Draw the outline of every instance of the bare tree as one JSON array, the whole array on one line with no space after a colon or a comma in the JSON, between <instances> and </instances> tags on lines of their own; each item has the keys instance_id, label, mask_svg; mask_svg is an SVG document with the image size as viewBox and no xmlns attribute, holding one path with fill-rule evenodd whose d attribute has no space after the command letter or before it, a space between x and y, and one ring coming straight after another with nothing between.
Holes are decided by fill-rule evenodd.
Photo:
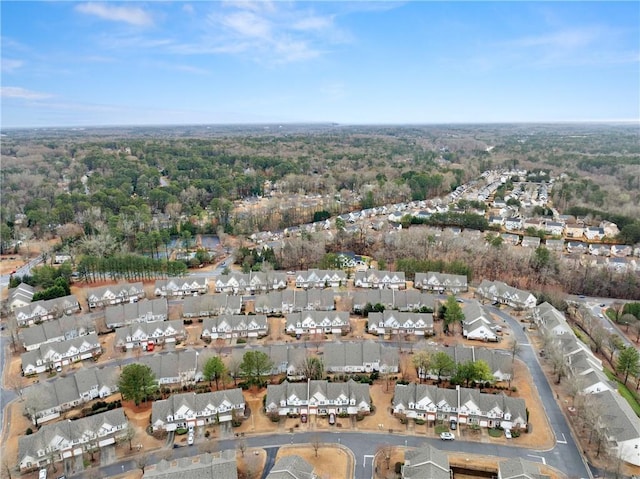
<instances>
[{"instance_id":1,"label":"bare tree","mask_svg":"<svg viewBox=\"0 0 640 479\"><path fill-rule=\"evenodd\" d=\"M10 466L9 465L7 458L5 456L2 461L2 469L6 475L7 475L8 479L12 479L12 470Z\"/></svg>"},{"instance_id":2,"label":"bare tree","mask_svg":"<svg viewBox=\"0 0 640 479\"><path fill-rule=\"evenodd\" d=\"M391 461L392 450L392 446L388 444L382 444L378 446L377 455L379 455L382 461L384 461L387 470L389 470Z\"/></svg>"},{"instance_id":3,"label":"bare tree","mask_svg":"<svg viewBox=\"0 0 640 479\"><path fill-rule=\"evenodd\" d=\"M245 440L243 439L237 442L237 448L240 452L242 457L246 456L245 455L245 452L247 448L247 444Z\"/></svg>"},{"instance_id":4,"label":"bare tree","mask_svg":"<svg viewBox=\"0 0 640 479\"><path fill-rule=\"evenodd\" d=\"M261 459L259 454L250 454L244 458L246 474L247 479L252 479L256 477L259 477L258 474L261 468Z\"/></svg>"},{"instance_id":5,"label":"bare tree","mask_svg":"<svg viewBox=\"0 0 640 479\"><path fill-rule=\"evenodd\" d=\"M141 469L141 470L144 475L145 469L150 463L150 457L148 454L144 453L145 454L141 454L136 457L135 462L137 468Z\"/></svg>"},{"instance_id":6,"label":"bare tree","mask_svg":"<svg viewBox=\"0 0 640 479\"><path fill-rule=\"evenodd\" d=\"M132 445L132 441L135 436L136 432L135 427L130 423L128 423L124 434L122 440L128 442L130 452L133 448Z\"/></svg>"},{"instance_id":7,"label":"bare tree","mask_svg":"<svg viewBox=\"0 0 640 479\"><path fill-rule=\"evenodd\" d=\"M315 457L318 457L318 452L322 444L319 434L314 434L311 439L311 445L314 451L315 455Z\"/></svg>"}]
</instances>

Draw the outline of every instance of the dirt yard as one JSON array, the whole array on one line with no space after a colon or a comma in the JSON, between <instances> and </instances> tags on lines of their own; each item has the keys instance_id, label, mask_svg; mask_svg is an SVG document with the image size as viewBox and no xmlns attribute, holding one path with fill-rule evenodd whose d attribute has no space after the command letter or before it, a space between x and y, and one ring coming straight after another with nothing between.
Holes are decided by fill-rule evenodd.
<instances>
[{"instance_id":1,"label":"dirt yard","mask_svg":"<svg viewBox=\"0 0 640 479\"><path fill-rule=\"evenodd\" d=\"M341 447L334 444L322 443L318 443L305 446L284 446L279 449L276 459L276 461L283 457L294 455L298 455L313 466L315 474L321 479L332 479L338 477L348 478L353 477L354 469L354 459L347 449Z\"/></svg>"}]
</instances>

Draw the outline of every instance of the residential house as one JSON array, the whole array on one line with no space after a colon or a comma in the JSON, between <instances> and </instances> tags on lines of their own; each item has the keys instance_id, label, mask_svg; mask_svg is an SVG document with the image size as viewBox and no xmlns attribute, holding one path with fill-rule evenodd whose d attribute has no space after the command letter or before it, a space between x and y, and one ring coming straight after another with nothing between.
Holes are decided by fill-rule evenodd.
<instances>
[{"instance_id":1,"label":"residential house","mask_svg":"<svg viewBox=\"0 0 640 479\"><path fill-rule=\"evenodd\" d=\"M119 408L76 420L70 420L44 425L38 430L32 434L20 437L18 448L18 468L23 472L33 470L69 458L80 456L87 451L101 448L114 444L126 436L128 422L122 408Z\"/></svg>"},{"instance_id":2,"label":"residential house","mask_svg":"<svg viewBox=\"0 0 640 479\"><path fill-rule=\"evenodd\" d=\"M414 449L407 449L405 452L404 462L401 468L401 479L422 479L426 478L433 479L449 479L453 476L449 465L448 454L429 445L427 445Z\"/></svg>"},{"instance_id":3,"label":"residential house","mask_svg":"<svg viewBox=\"0 0 640 479\"><path fill-rule=\"evenodd\" d=\"M192 350L178 350L173 352L151 354L139 358L138 362L147 366L151 369L159 385L182 385L194 383L203 379L202 368L198 363L199 357L199 353Z\"/></svg>"},{"instance_id":4,"label":"residential house","mask_svg":"<svg viewBox=\"0 0 640 479\"><path fill-rule=\"evenodd\" d=\"M238 467L236 461L236 454L235 450L227 450L219 453L219 456L208 453L201 454L191 457L182 457L170 462L164 459L157 463L146 467L142 479L174 479L178 477L182 479L238 479Z\"/></svg>"},{"instance_id":5,"label":"residential house","mask_svg":"<svg viewBox=\"0 0 640 479\"><path fill-rule=\"evenodd\" d=\"M102 352L101 344L96 334L90 334L88 335L68 340L43 344L36 350L26 352L21 355L22 371L25 376L40 373L76 362L87 359L99 356Z\"/></svg>"},{"instance_id":6,"label":"residential house","mask_svg":"<svg viewBox=\"0 0 640 479\"><path fill-rule=\"evenodd\" d=\"M311 289L309 290L294 290L272 291L265 295L259 295L255 297L254 308L256 313L271 315L277 315L305 311L329 311L335 309L335 305L334 292L329 290L321 290Z\"/></svg>"},{"instance_id":7,"label":"residential house","mask_svg":"<svg viewBox=\"0 0 640 479\"><path fill-rule=\"evenodd\" d=\"M394 373L398 372L399 356L397 348L379 342L369 341L362 341L358 342L328 342L324 347L323 361L326 371L332 373L353 373L390 372Z\"/></svg>"},{"instance_id":8,"label":"residential house","mask_svg":"<svg viewBox=\"0 0 640 479\"><path fill-rule=\"evenodd\" d=\"M8 311L12 312L19 308L27 306L31 303L35 292L35 288L31 286L26 283L21 283L16 287L8 290L8 298L6 303L6 307Z\"/></svg>"},{"instance_id":9,"label":"residential house","mask_svg":"<svg viewBox=\"0 0 640 479\"><path fill-rule=\"evenodd\" d=\"M454 389L439 388L433 385L411 383L407 385L396 385L392 406L394 414L402 414L411 419L422 419L430 422L439 421L455 421L460 424L476 424L482 427L500 427L512 429L521 429L526 428L526 408L524 399L510 397L503 394L498 395L482 393L477 389L465 388L458 386Z\"/></svg>"},{"instance_id":10,"label":"residential house","mask_svg":"<svg viewBox=\"0 0 640 479\"><path fill-rule=\"evenodd\" d=\"M355 287L379 289L405 289L406 287L405 273L403 272L380 271L373 269L369 269L365 271L358 271L355 273L354 284Z\"/></svg>"},{"instance_id":11,"label":"residential house","mask_svg":"<svg viewBox=\"0 0 640 479\"><path fill-rule=\"evenodd\" d=\"M25 388L23 395L24 397L25 411L34 424L41 424L59 417L61 413L97 398L106 398L118 390L117 382L120 372L116 366L106 366L102 368L81 368L72 374L59 378L54 381L37 383Z\"/></svg>"},{"instance_id":12,"label":"residential house","mask_svg":"<svg viewBox=\"0 0 640 479\"><path fill-rule=\"evenodd\" d=\"M522 218L518 217L510 217L505 220L505 229L509 231L517 231L521 230L523 225Z\"/></svg>"},{"instance_id":13,"label":"residential house","mask_svg":"<svg viewBox=\"0 0 640 479\"><path fill-rule=\"evenodd\" d=\"M546 220L545 223L544 231L549 234L553 236L562 236L564 231L565 226L564 223L553 221Z\"/></svg>"},{"instance_id":14,"label":"residential house","mask_svg":"<svg viewBox=\"0 0 640 479\"><path fill-rule=\"evenodd\" d=\"M95 288L87 290L87 301L90 309L134 301L134 302L145 297L144 286L142 282L136 282L134 283L126 283Z\"/></svg>"},{"instance_id":15,"label":"residential house","mask_svg":"<svg viewBox=\"0 0 640 479\"><path fill-rule=\"evenodd\" d=\"M524 236L522 239L522 247L535 249L539 247L541 243L541 239L538 237Z\"/></svg>"},{"instance_id":16,"label":"residential house","mask_svg":"<svg viewBox=\"0 0 640 479\"><path fill-rule=\"evenodd\" d=\"M208 293L208 278L203 276L189 276L185 277L171 277L164 279L156 280L154 291L155 296L168 297L180 297L204 294Z\"/></svg>"},{"instance_id":17,"label":"residential house","mask_svg":"<svg viewBox=\"0 0 640 479\"><path fill-rule=\"evenodd\" d=\"M243 294L265 293L276 290L282 290L287 288L287 278L286 273L272 271L267 273L260 272L240 273L233 273L217 277L215 283L215 291L218 293Z\"/></svg>"},{"instance_id":18,"label":"residential house","mask_svg":"<svg viewBox=\"0 0 640 479\"><path fill-rule=\"evenodd\" d=\"M56 264L62 264L66 262L72 263L72 259L71 255L67 254L56 253L53 257L53 263Z\"/></svg>"},{"instance_id":19,"label":"residential house","mask_svg":"<svg viewBox=\"0 0 640 479\"><path fill-rule=\"evenodd\" d=\"M307 311L307 312L290 313L287 316L285 329L286 333L298 335L307 334L322 334L329 333L338 334L347 333L350 329L349 312L344 312Z\"/></svg>"},{"instance_id":20,"label":"residential house","mask_svg":"<svg viewBox=\"0 0 640 479\"><path fill-rule=\"evenodd\" d=\"M379 304L383 305L387 309L396 309L402 311L417 311L423 309L433 311L435 307L436 296L428 293L423 293L413 290L404 290L402 291L381 289L383 290L357 291L353 293L352 309L354 313L362 313L368 304L373 306Z\"/></svg>"},{"instance_id":21,"label":"residential house","mask_svg":"<svg viewBox=\"0 0 640 479\"><path fill-rule=\"evenodd\" d=\"M505 244L516 246L520 243L520 236L516 234L508 233L503 233L500 235Z\"/></svg>"},{"instance_id":22,"label":"residential house","mask_svg":"<svg viewBox=\"0 0 640 479\"><path fill-rule=\"evenodd\" d=\"M390 335L401 335L399 336L411 335L421 337L434 335L433 322L433 313L424 313L404 312L392 310L386 310L382 312L370 312L368 316L368 332L379 336Z\"/></svg>"},{"instance_id":23,"label":"residential house","mask_svg":"<svg viewBox=\"0 0 640 479\"><path fill-rule=\"evenodd\" d=\"M598 256L606 257L610 256L611 252L610 246L605 244L596 244L590 243L588 246L588 251L591 255Z\"/></svg>"},{"instance_id":24,"label":"residential house","mask_svg":"<svg viewBox=\"0 0 640 479\"><path fill-rule=\"evenodd\" d=\"M586 253L588 248L586 243L585 243L578 241L567 241L566 244L567 252L571 254L572 253Z\"/></svg>"},{"instance_id":25,"label":"residential house","mask_svg":"<svg viewBox=\"0 0 640 479\"><path fill-rule=\"evenodd\" d=\"M455 294L468 291L468 283L466 275L451 274L435 272L420 273L416 272L414 280L414 287L418 289L440 293L449 292Z\"/></svg>"},{"instance_id":26,"label":"residential house","mask_svg":"<svg viewBox=\"0 0 640 479\"><path fill-rule=\"evenodd\" d=\"M288 455L280 458L271 469L265 479L317 479L317 475L313 473L314 467L301 457L297 455Z\"/></svg>"},{"instance_id":27,"label":"residential house","mask_svg":"<svg viewBox=\"0 0 640 479\"><path fill-rule=\"evenodd\" d=\"M605 238L606 237L610 238L614 238L621 232L616 224L609 221L604 220L599 224L599 228L603 230Z\"/></svg>"},{"instance_id":28,"label":"residential house","mask_svg":"<svg viewBox=\"0 0 640 479\"><path fill-rule=\"evenodd\" d=\"M566 223L563 232L565 237L569 238L582 239L584 236L585 230L584 225L573 222L569 223Z\"/></svg>"},{"instance_id":29,"label":"residential house","mask_svg":"<svg viewBox=\"0 0 640 479\"><path fill-rule=\"evenodd\" d=\"M265 406L266 413L276 413L281 416L306 414L311 415L345 414L353 415L365 413L369 413L371 408L371 401L369 391L369 385L358 383L350 379L349 381L344 383L336 382L329 382L325 380L310 380L305 383L291 383L287 380L277 385L268 385Z\"/></svg>"},{"instance_id":30,"label":"residential house","mask_svg":"<svg viewBox=\"0 0 640 479\"><path fill-rule=\"evenodd\" d=\"M153 431L174 431L179 428L186 428L190 426L202 426L210 424L218 424L232 421L234 415L244 416L245 406L245 401L240 388L202 393L193 393L175 394L164 400L155 401L152 406L151 423Z\"/></svg>"},{"instance_id":31,"label":"residential house","mask_svg":"<svg viewBox=\"0 0 640 479\"><path fill-rule=\"evenodd\" d=\"M633 250L632 246L628 245L611 245L611 255L615 257L627 257L632 255L633 254Z\"/></svg>"},{"instance_id":32,"label":"residential house","mask_svg":"<svg viewBox=\"0 0 640 479\"><path fill-rule=\"evenodd\" d=\"M555 336L572 335L573 331L567 322L565 316L548 302L545 302L532 309L530 317L539 328Z\"/></svg>"},{"instance_id":33,"label":"residential house","mask_svg":"<svg viewBox=\"0 0 640 479\"><path fill-rule=\"evenodd\" d=\"M511 458L506 460L499 462L498 479L550 479L551 476L541 474L539 470L539 464L519 458Z\"/></svg>"},{"instance_id":34,"label":"residential house","mask_svg":"<svg viewBox=\"0 0 640 479\"><path fill-rule=\"evenodd\" d=\"M464 306L464 319L462 324L463 330L463 337L470 340L493 341L499 341L500 338L498 334L501 330L500 326L494 321L489 311L476 301L467 301Z\"/></svg>"},{"instance_id":35,"label":"residential house","mask_svg":"<svg viewBox=\"0 0 640 479\"><path fill-rule=\"evenodd\" d=\"M605 234L604 229L599 227L587 227L584 234L589 241L600 240L604 238Z\"/></svg>"},{"instance_id":36,"label":"residential house","mask_svg":"<svg viewBox=\"0 0 640 479\"><path fill-rule=\"evenodd\" d=\"M86 335L96 333L94 320L89 315L81 315L79 316L64 316L58 319L45 322L40 324L36 324L28 328L23 328L19 332L22 344L26 351L31 351L37 349L43 344L67 340Z\"/></svg>"},{"instance_id":37,"label":"residential house","mask_svg":"<svg viewBox=\"0 0 640 479\"><path fill-rule=\"evenodd\" d=\"M612 448L615 455L624 461L635 466L640 466L640 421L628 402L615 390L606 390L592 395L596 405L597 410L601 411L598 425L605 433L607 444Z\"/></svg>"},{"instance_id":38,"label":"residential house","mask_svg":"<svg viewBox=\"0 0 640 479\"><path fill-rule=\"evenodd\" d=\"M264 346L248 346L242 349L234 348L231 353L231 359L239 364L242 362L244 354L248 351L257 351L265 353L271 360L273 364L273 369L266 374L272 376L282 374L286 374L287 378L293 380L298 380L305 379L304 373L301 368L302 364L311 352L305 347L300 347L287 344L272 344Z\"/></svg>"},{"instance_id":39,"label":"residential house","mask_svg":"<svg viewBox=\"0 0 640 479\"><path fill-rule=\"evenodd\" d=\"M623 258L616 257L612 258L608 258L606 265L611 270L618 272L625 272L634 269L632 262L627 258Z\"/></svg>"},{"instance_id":40,"label":"residential house","mask_svg":"<svg viewBox=\"0 0 640 479\"><path fill-rule=\"evenodd\" d=\"M341 270L327 270L311 269L309 270L296 272L296 287L305 289L314 288L338 287L347 285L347 277L345 272Z\"/></svg>"},{"instance_id":41,"label":"residential house","mask_svg":"<svg viewBox=\"0 0 640 479\"><path fill-rule=\"evenodd\" d=\"M425 349L433 354L443 352L452 358L456 365L462 364L471 361L473 362L482 360L489 366L495 381L508 381L511 379L513 370L513 361L511 355L501 350L497 350L488 348L459 345L455 345L450 347L446 347L439 345L429 345ZM419 368L417 376L421 379L449 379L451 376L435 370L429 370L425 371Z\"/></svg>"},{"instance_id":42,"label":"residential house","mask_svg":"<svg viewBox=\"0 0 640 479\"><path fill-rule=\"evenodd\" d=\"M228 339L242 337L256 338L268 335L268 328L267 317L264 315L242 315L223 315L205 319L203 323L201 338L208 341L220 339Z\"/></svg>"},{"instance_id":43,"label":"residential house","mask_svg":"<svg viewBox=\"0 0 640 479\"><path fill-rule=\"evenodd\" d=\"M530 228L532 228L536 230L540 230L544 231L544 223L541 219L537 218L530 218L525 220L524 219L522 227L525 231Z\"/></svg>"},{"instance_id":44,"label":"residential house","mask_svg":"<svg viewBox=\"0 0 640 479\"><path fill-rule=\"evenodd\" d=\"M156 321L130 324L115 329L115 336L114 347L129 349L138 348L142 348L146 350L149 343L156 345L160 345L166 343L171 343L184 339L187 335L183 321L178 319L169 321Z\"/></svg>"},{"instance_id":45,"label":"residential house","mask_svg":"<svg viewBox=\"0 0 640 479\"><path fill-rule=\"evenodd\" d=\"M558 252L562 252L564 249L564 240L560 239L546 239L545 242L545 247L550 251Z\"/></svg>"},{"instance_id":46,"label":"residential house","mask_svg":"<svg viewBox=\"0 0 640 479\"><path fill-rule=\"evenodd\" d=\"M210 294L196 297L185 297L183 303L182 315L186 318L201 317L205 317L226 314L230 315L237 314L241 314L242 308L242 299L240 296L224 294L218 294L208 295Z\"/></svg>"},{"instance_id":47,"label":"residential house","mask_svg":"<svg viewBox=\"0 0 640 479\"><path fill-rule=\"evenodd\" d=\"M158 298L156 299L147 300L136 302L118 304L114 306L110 306L105 309L105 321L107 328L112 329L135 323L146 322L163 321L167 319L168 315L168 304L166 298Z\"/></svg>"},{"instance_id":48,"label":"residential house","mask_svg":"<svg viewBox=\"0 0 640 479\"><path fill-rule=\"evenodd\" d=\"M496 226L500 227L505 225L505 218L501 216L497 215L490 215L488 221L490 226Z\"/></svg>"},{"instance_id":49,"label":"residential house","mask_svg":"<svg viewBox=\"0 0 640 479\"><path fill-rule=\"evenodd\" d=\"M15 309L14 313L18 326L22 327L45 321L49 321L60 317L64 314L72 314L81 310L80 304L74 295L67 295L67 296L46 300L39 300Z\"/></svg>"},{"instance_id":50,"label":"residential house","mask_svg":"<svg viewBox=\"0 0 640 479\"><path fill-rule=\"evenodd\" d=\"M529 309L535 307L537 301L534 295L526 291L517 289L506 284L504 282L483 280L477 289L475 294L485 299L507 305L517 309Z\"/></svg>"}]
</instances>

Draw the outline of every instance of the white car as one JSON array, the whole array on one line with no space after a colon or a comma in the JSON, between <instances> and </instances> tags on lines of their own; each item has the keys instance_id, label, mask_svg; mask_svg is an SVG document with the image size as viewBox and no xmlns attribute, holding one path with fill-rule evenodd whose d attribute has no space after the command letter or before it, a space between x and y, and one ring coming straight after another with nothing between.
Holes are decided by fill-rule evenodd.
<instances>
[{"instance_id":1,"label":"white car","mask_svg":"<svg viewBox=\"0 0 640 479\"><path fill-rule=\"evenodd\" d=\"M189 446L194 444L194 433L192 432L191 431L188 435L187 443Z\"/></svg>"},{"instance_id":2,"label":"white car","mask_svg":"<svg viewBox=\"0 0 640 479\"><path fill-rule=\"evenodd\" d=\"M507 439L511 439L512 437L512 435L510 429L505 429L504 432L505 432L505 436Z\"/></svg>"},{"instance_id":3,"label":"white car","mask_svg":"<svg viewBox=\"0 0 640 479\"><path fill-rule=\"evenodd\" d=\"M440 439L443 440L454 440L455 438L454 434L450 432L442 432L440 435Z\"/></svg>"}]
</instances>

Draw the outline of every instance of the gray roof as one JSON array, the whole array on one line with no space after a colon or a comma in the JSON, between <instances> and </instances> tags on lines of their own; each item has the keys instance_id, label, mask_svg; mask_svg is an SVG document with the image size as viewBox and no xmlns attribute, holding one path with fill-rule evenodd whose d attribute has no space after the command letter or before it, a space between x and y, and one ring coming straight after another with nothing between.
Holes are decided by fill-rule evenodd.
<instances>
[{"instance_id":1,"label":"gray roof","mask_svg":"<svg viewBox=\"0 0 640 479\"><path fill-rule=\"evenodd\" d=\"M266 477L266 479L312 479L313 467L301 457L296 455L291 455L280 458Z\"/></svg>"},{"instance_id":2,"label":"gray roof","mask_svg":"<svg viewBox=\"0 0 640 479\"><path fill-rule=\"evenodd\" d=\"M402 479L450 479L450 473L448 454L429 445L427 445L417 449L407 450L405 453L405 462L402 471Z\"/></svg>"},{"instance_id":3,"label":"gray roof","mask_svg":"<svg viewBox=\"0 0 640 479\"><path fill-rule=\"evenodd\" d=\"M640 438L640 423L638 417L625 399L616 391L606 390L592 395L598 402L602 411L600 419L602 424L606 429L609 436L619 443L625 441L632 440Z\"/></svg>"},{"instance_id":4,"label":"gray roof","mask_svg":"<svg viewBox=\"0 0 640 479\"><path fill-rule=\"evenodd\" d=\"M286 380L278 385L268 385L266 403L267 407L274 404L279 407L281 401L285 401L294 396L306 401L308 396L313 396L317 391L330 400L338 399L343 393L347 398L356 400L356 404L363 402L370 405L369 385L357 383L351 379L347 382L341 383L329 382L326 380L313 380L303 383L291 383Z\"/></svg>"},{"instance_id":5,"label":"gray roof","mask_svg":"<svg viewBox=\"0 0 640 479\"><path fill-rule=\"evenodd\" d=\"M547 476L540 474L538 464L518 458L511 458L499 463L499 473L498 477L501 479L541 479L549 476Z\"/></svg>"},{"instance_id":6,"label":"gray roof","mask_svg":"<svg viewBox=\"0 0 640 479\"><path fill-rule=\"evenodd\" d=\"M163 460L154 465L148 466L144 471L143 479L174 479L178 477L181 479L237 479L237 472L236 455L234 449L221 452L219 457L215 457L211 454L207 453L190 457L181 458L170 462Z\"/></svg>"},{"instance_id":7,"label":"gray roof","mask_svg":"<svg viewBox=\"0 0 640 479\"><path fill-rule=\"evenodd\" d=\"M152 412L151 421L153 425L157 421L166 421L168 416L174 416L181 406L185 405L197 415L206 410L209 405L217 409L224 401L228 401L233 407L237 406L244 405L244 398L240 388L202 393L199 394L191 392L180 394L175 394L164 400L155 401L152 406Z\"/></svg>"},{"instance_id":8,"label":"gray roof","mask_svg":"<svg viewBox=\"0 0 640 479\"><path fill-rule=\"evenodd\" d=\"M155 298L157 299L145 300L132 303L123 303L107 307L105 310L105 320L107 327L111 328L116 325L136 321L149 315L166 317L168 313L168 304L166 298Z\"/></svg>"},{"instance_id":9,"label":"gray roof","mask_svg":"<svg viewBox=\"0 0 640 479\"><path fill-rule=\"evenodd\" d=\"M102 429L103 425L107 424L110 426L119 426L127 423L123 408L118 408L91 416L75 420L68 420L44 425L37 431L30 435L22 436L19 439L19 446L18 461L21 462L26 456L37 457L37 451L46 449L57 438L63 438L70 442L79 440L85 443L85 437L90 437Z\"/></svg>"},{"instance_id":10,"label":"gray roof","mask_svg":"<svg viewBox=\"0 0 640 479\"><path fill-rule=\"evenodd\" d=\"M349 342L339 342L330 342L325 345L323 354L325 369L330 370L347 366L361 366L366 363L380 362L382 366L383 362L390 366L398 366L398 348L385 345L379 342L371 341Z\"/></svg>"},{"instance_id":11,"label":"gray roof","mask_svg":"<svg viewBox=\"0 0 640 479\"><path fill-rule=\"evenodd\" d=\"M107 292L112 292L116 297L127 298L130 296L136 296L141 293L144 293L144 286L142 282L137 282L133 283L126 283L115 285L111 285L88 289L85 296L89 299L93 296L101 300Z\"/></svg>"},{"instance_id":12,"label":"gray roof","mask_svg":"<svg viewBox=\"0 0 640 479\"><path fill-rule=\"evenodd\" d=\"M154 373L156 380L169 379L179 377L181 373L185 374L193 371L194 375L197 371L197 360L198 356L196 352L192 350L181 350L179 351L147 355L140 358L139 362L149 367Z\"/></svg>"}]
</instances>

